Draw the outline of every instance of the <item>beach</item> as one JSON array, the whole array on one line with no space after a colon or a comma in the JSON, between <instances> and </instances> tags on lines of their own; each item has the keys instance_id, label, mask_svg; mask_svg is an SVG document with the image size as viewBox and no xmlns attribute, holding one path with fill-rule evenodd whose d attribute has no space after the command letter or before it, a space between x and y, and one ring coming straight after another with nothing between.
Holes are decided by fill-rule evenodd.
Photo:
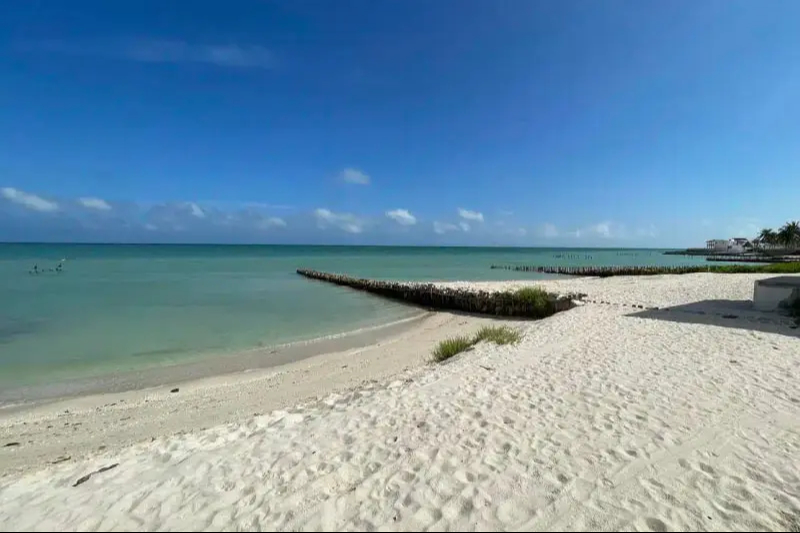
<instances>
[{"instance_id":1,"label":"beach","mask_svg":"<svg viewBox=\"0 0 800 533\"><path fill-rule=\"evenodd\" d=\"M343 246L124 245L102 244L0 244L0 371L0 408L9 403L154 386L170 380L170 368L194 366L193 378L218 374L220 365L240 368L251 364L240 360L268 348L314 340L386 325L419 315L418 309L329 284L310 282L295 273L301 267L373 279L421 281L504 280L520 278L518 273L490 269L491 264L620 265L630 264L663 265L697 264L704 260L665 255L658 250L624 250ZM36 264L44 271L38 275L28 274ZM60 273L46 271L57 264L64 266ZM268 366L274 363L263 358L255 366ZM536 274L523 274L526 279L546 278Z\"/></svg>"},{"instance_id":2,"label":"beach","mask_svg":"<svg viewBox=\"0 0 800 533\"><path fill-rule=\"evenodd\" d=\"M78 397L0 415L0 529L5 530L454 530L800 530L800 375L800 332L790 319L749 309L754 281L770 275L693 274L677 276L590 278L525 281L448 282L443 285L497 290L534 284L558 293L584 292L587 302L540 321L509 321L447 313L427 314L411 327L370 345L329 353L274 367L211 377L148 389ZM439 340L497 323L520 328L524 337L518 345L482 344L442 364L430 364L430 352Z\"/></svg>"}]
</instances>

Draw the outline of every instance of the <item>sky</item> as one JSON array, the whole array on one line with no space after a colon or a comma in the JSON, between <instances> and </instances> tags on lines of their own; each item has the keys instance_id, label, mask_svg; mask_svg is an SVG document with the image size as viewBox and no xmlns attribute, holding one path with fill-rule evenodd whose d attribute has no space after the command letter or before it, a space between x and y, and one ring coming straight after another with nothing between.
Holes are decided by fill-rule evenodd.
<instances>
[{"instance_id":1,"label":"sky","mask_svg":"<svg viewBox=\"0 0 800 533\"><path fill-rule=\"evenodd\" d=\"M0 241L30 241L670 247L703 246L705 239L752 235L800 216L800 5L796 0L548 1L500 0L249 0L174 2L143 0L30 0L0 4Z\"/></svg>"}]
</instances>

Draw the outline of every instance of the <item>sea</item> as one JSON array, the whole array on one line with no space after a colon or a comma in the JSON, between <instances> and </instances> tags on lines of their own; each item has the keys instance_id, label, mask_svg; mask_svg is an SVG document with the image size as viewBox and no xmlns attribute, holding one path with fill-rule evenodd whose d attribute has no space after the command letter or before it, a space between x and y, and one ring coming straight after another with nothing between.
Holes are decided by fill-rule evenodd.
<instances>
[{"instance_id":1,"label":"sea","mask_svg":"<svg viewBox=\"0 0 800 533\"><path fill-rule=\"evenodd\" d=\"M0 244L0 401L4 391L138 370L168 367L210 359L219 360L244 351L299 342L396 323L420 314L421 310L355 291L302 278L295 269L308 268L376 279L420 281L534 279L554 276L490 269L491 264L548 265L671 265L704 263L703 258L663 255L663 250L641 249L491 248L407 247L184 245Z\"/></svg>"}]
</instances>

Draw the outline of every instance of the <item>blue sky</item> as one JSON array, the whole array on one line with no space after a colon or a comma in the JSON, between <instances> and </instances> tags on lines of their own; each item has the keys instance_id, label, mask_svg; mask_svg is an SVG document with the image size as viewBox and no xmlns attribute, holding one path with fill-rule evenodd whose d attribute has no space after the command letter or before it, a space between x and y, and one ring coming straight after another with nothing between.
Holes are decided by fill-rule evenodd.
<instances>
[{"instance_id":1,"label":"blue sky","mask_svg":"<svg viewBox=\"0 0 800 533\"><path fill-rule=\"evenodd\" d=\"M4 132L0 157L0 240L422 244L491 244L541 246L691 246L710 238L744 235L800 217L800 2L720 0L531 2L519 0L207 1L42 1L0 3L0 130Z\"/></svg>"}]
</instances>

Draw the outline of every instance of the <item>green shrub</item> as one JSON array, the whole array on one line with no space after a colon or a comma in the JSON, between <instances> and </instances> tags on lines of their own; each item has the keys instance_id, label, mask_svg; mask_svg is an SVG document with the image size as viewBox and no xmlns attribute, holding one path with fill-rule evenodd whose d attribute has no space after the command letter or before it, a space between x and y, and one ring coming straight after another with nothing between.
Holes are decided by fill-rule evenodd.
<instances>
[{"instance_id":1,"label":"green shrub","mask_svg":"<svg viewBox=\"0 0 800 533\"><path fill-rule=\"evenodd\" d=\"M522 301L534 304L541 304L549 302L549 295L545 290L540 287L534 286L530 286L528 287L524 287L517 289L512 293L514 297Z\"/></svg>"},{"instance_id":2,"label":"green shrub","mask_svg":"<svg viewBox=\"0 0 800 533\"><path fill-rule=\"evenodd\" d=\"M463 336L455 337L441 341L436 347L433 352L433 360L436 362L442 362L458 354L468 350L476 344L482 341L493 342L499 345L513 344L518 342L522 337L521 333L517 330L506 326L484 326L471 338Z\"/></svg>"},{"instance_id":3,"label":"green shrub","mask_svg":"<svg viewBox=\"0 0 800 533\"><path fill-rule=\"evenodd\" d=\"M790 263L775 263L763 265L761 271L767 273L786 273L784 274L800 273L800 262L792 262Z\"/></svg>"},{"instance_id":4,"label":"green shrub","mask_svg":"<svg viewBox=\"0 0 800 533\"><path fill-rule=\"evenodd\" d=\"M800 273L800 262L789 262L787 263L774 263L758 265L735 264L733 265L714 265L707 267L707 271L714 273L764 273L791 274Z\"/></svg>"},{"instance_id":5,"label":"green shrub","mask_svg":"<svg viewBox=\"0 0 800 533\"><path fill-rule=\"evenodd\" d=\"M540 287L532 286L517 289L507 294L510 300L516 303L526 305L528 308L526 315L532 317L543 318L554 314L556 311L553 301L553 296Z\"/></svg>"},{"instance_id":6,"label":"green shrub","mask_svg":"<svg viewBox=\"0 0 800 533\"><path fill-rule=\"evenodd\" d=\"M473 340L474 345L482 341L493 342L498 345L515 344L521 339L522 335L518 330L505 326L483 326L476 334Z\"/></svg>"},{"instance_id":7,"label":"green shrub","mask_svg":"<svg viewBox=\"0 0 800 533\"><path fill-rule=\"evenodd\" d=\"M441 362L469 349L475 343L470 339L464 336L460 336L441 341L436 347L433 352L433 357L436 362Z\"/></svg>"}]
</instances>

